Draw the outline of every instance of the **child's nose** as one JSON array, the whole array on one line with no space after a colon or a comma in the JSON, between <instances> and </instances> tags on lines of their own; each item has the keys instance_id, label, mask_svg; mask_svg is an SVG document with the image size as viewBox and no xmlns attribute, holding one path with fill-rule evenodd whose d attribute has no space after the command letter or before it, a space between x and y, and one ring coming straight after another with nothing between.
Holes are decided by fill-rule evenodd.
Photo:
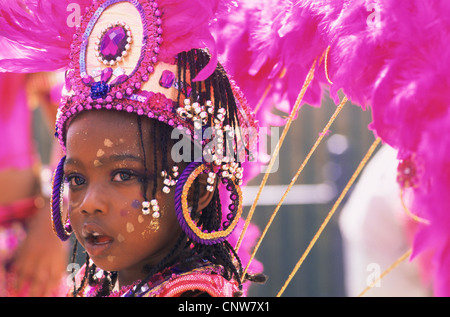
<instances>
[{"instance_id":1,"label":"child's nose","mask_svg":"<svg viewBox=\"0 0 450 317\"><path fill-rule=\"evenodd\" d=\"M108 211L107 196L107 192L104 187L99 184L90 184L87 191L79 210L85 214L95 214L97 213L102 214L106 214Z\"/></svg>"}]
</instances>

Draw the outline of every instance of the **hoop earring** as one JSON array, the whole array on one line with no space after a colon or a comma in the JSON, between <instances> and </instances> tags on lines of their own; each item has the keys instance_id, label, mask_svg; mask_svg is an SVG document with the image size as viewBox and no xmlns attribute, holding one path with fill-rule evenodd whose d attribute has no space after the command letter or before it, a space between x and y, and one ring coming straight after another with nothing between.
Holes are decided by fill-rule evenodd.
<instances>
[{"instance_id":1,"label":"hoop earring","mask_svg":"<svg viewBox=\"0 0 450 317\"><path fill-rule=\"evenodd\" d=\"M232 192L231 196L233 201L233 206L228 208L230 212L227 216L227 221L225 221L220 229L212 232L205 232L200 229L194 221L191 216L187 198L189 190L195 179L208 168L201 162L191 162L185 169L181 175L177 183L174 197L175 203L175 207L178 220L182 228L189 238L201 244L210 245L216 244L222 242L232 233L238 222L242 213L242 192L239 186L235 183L233 179L224 179L223 184L227 183L226 188L228 191Z\"/></svg>"},{"instance_id":2,"label":"hoop earring","mask_svg":"<svg viewBox=\"0 0 450 317\"><path fill-rule=\"evenodd\" d=\"M54 173L52 183L52 194L50 202L51 208L51 216L53 231L63 242L69 239L72 232L72 228L68 219L64 225L61 218L62 217L63 205L64 174L63 170L64 164L66 157L64 156L60 161Z\"/></svg>"}]
</instances>

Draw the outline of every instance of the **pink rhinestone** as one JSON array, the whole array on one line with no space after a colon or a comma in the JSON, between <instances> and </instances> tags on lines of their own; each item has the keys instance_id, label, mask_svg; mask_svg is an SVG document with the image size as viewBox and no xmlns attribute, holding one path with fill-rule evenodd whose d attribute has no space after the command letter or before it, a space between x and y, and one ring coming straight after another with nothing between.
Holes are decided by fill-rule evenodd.
<instances>
[{"instance_id":1,"label":"pink rhinestone","mask_svg":"<svg viewBox=\"0 0 450 317\"><path fill-rule=\"evenodd\" d=\"M120 75L114 79L111 83L111 85L116 85L121 84L128 80L128 75L124 74Z\"/></svg>"},{"instance_id":2,"label":"pink rhinestone","mask_svg":"<svg viewBox=\"0 0 450 317\"><path fill-rule=\"evenodd\" d=\"M107 67L109 68L106 68L102 71L101 76L101 81L106 82L108 82L112 76L113 72L113 69L111 67Z\"/></svg>"},{"instance_id":3,"label":"pink rhinestone","mask_svg":"<svg viewBox=\"0 0 450 317\"><path fill-rule=\"evenodd\" d=\"M129 112L133 112L133 108L130 104L128 107L127 105L126 111Z\"/></svg>"}]
</instances>

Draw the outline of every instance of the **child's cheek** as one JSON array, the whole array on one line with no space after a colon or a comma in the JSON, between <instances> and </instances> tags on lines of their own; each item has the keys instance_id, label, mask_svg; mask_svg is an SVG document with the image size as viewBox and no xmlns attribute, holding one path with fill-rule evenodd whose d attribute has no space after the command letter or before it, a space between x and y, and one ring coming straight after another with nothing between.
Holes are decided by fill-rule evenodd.
<instances>
[{"instance_id":1,"label":"child's cheek","mask_svg":"<svg viewBox=\"0 0 450 317\"><path fill-rule=\"evenodd\" d=\"M123 223L124 223L122 232L118 234L117 239L118 242L123 242L130 238L130 235L133 235L133 240L137 236L146 239L150 236L149 235L159 229L159 223L158 219L154 219L151 215L142 215L142 206L139 200L135 199L130 203L131 209L123 209L120 211L120 215L123 219Z\"/></svg>"}]
</instances>

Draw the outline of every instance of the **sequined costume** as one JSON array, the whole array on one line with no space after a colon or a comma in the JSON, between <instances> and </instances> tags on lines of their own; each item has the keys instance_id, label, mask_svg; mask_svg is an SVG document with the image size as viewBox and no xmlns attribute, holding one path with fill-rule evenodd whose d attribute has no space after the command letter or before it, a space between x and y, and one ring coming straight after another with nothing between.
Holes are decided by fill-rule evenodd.
<instances>
[{"instance_id":1,"label":"sequined costume","mask_svg":"<svg viewBox=\"0 0 450 317\"><path fill-rule=\"evenodd\" d=\"M134 288L139 281L130 286L126 286L119 290L113 290L107 297L128 297L132 296L141 297L197 297L201 296L220 297L232 297L240 291L236 281L226 279L223 275L223 268L217 265L213 265L208 262L199 263L195 269L187 270L179 265L172 266L153 276L143 288L135 294L133 294ZM83 290L77 294L81 297L97 297L103 281L103 272L100 270L94 275L99 277L93 284L85 286ZM76 276L79 281L85 273L85 266L83 266Z\"/></svg>"}]
</instances>

